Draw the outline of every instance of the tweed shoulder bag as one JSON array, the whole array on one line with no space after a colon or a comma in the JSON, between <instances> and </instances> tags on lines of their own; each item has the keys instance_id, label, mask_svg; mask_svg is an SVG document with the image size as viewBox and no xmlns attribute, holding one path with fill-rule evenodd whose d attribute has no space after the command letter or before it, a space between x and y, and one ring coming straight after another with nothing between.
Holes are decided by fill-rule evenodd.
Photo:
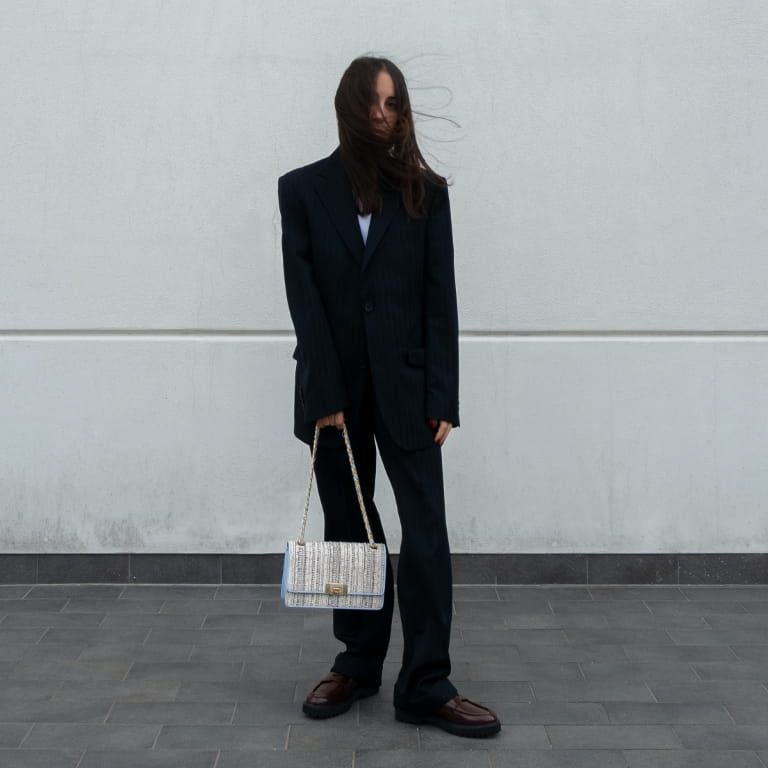
<instances>
[{"instance_id":1,"label":"tweed shoulder bag","mask_svg":"<svg viewBox=\"0 0 768 768\"><path fill-rule=\"evenodd\" d=\"M368 542L327 541L305 542L305 533L320 429L315 427L310 470L301 528L298 539L287 543L284 559L281 595L287 607L378 610L383 607L386 572L386 545L375 542L365 507L346 425L342 431L360 509L367 533Z\"/></svg>"}]
</instances>

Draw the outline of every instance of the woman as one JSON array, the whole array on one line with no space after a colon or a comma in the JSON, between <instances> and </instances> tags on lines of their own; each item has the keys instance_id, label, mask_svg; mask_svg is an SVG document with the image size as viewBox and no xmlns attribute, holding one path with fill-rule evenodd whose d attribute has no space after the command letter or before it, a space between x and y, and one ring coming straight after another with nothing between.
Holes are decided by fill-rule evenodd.
<instances>
[{"instance_id":1,"label":"woman","mask_svg":"<svg viewBox=\"0 0 768 768\"><path fill-rule=\"evenodd\" d=\"M451 565L445 518L441 449L453 427L458 426L458 328L450 212L446 181L427 166L418 147L405 79L399 69L386 58L356 58L342 76L335 99L340 146L327 158L285 174L279 180L284 274L288 303L297 338L294 425L295 436L311 444L316 424L321 428L315 469L328 540L367 541L340 429L346 423L376 541L386 541L373 498L377 447L394 492L403 534L398 570L398 597L404 636L403 662L393 693L396 719L412 723L429 723L461 736L491 736L501 729L494 712L460 696L450 681L449 641L452 607ZM393 604L393 573L388 562L384 607L379 611L334 610L333 633L346 647L336 658L331 671L308 695L302 710L311 718L333 717L347 711L356 700L377 692L390 637Z\"/></svg>"}]
</instances>

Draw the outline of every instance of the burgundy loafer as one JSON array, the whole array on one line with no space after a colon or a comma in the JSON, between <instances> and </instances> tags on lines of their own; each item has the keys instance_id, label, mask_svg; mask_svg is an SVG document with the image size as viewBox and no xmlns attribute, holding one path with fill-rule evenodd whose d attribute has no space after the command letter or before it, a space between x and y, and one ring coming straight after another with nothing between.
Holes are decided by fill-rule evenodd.
<instances>
[{"instance_id":1,"label":"burgundy loafer","mask_svg":"<svg viewBox=\"0 0 768 768\"><path fill-rule=\"evenodd\" d=\"M429 724L440 728L452 734L465 737L483 738L492 736L500 731L501 725L496 713L484 706L476 703L462 696L458 695L447 702L431 715L418 715L396 708L395 716L398 721L416 724Z\"/></svg>"},{"instance_id":2,"label":"burgundy loafer","mask_svg":"<svg viewBox=\"0 0 768 768\"><path fill-rule=\"evenodd\" d=\"M302 709L307 716L318 719L333 717L348 711L356 700L373 695L378 691L378 687L370 687L361 685L355 680L339 673L329 672L313 689L304 701Z\"/></svg>"}]
</instances>

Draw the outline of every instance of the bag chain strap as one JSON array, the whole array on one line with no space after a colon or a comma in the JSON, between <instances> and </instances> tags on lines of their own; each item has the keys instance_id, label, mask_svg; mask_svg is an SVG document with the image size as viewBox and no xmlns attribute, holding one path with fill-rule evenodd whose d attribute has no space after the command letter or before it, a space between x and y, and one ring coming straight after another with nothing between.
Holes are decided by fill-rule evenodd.
<instances>
[{"instance_id":1,"label":"bag chain strap","mask_svg":"<svg viewBox=\"0 0 768 768\"><path fill-rule=\"evenodd\" d=\"M369 545L372 549L377 549L377 545L374 540L369 520L366 512L358 475L351 447L346 424L342 424L342 431L360 509L365 526ZM311 491L314 475L314 469L320 428L316 425L313 440L309 478L300 533L297 542L298 546L303 546L305 542L305 531L307 522Z\"/></svg>"}]
</instances>

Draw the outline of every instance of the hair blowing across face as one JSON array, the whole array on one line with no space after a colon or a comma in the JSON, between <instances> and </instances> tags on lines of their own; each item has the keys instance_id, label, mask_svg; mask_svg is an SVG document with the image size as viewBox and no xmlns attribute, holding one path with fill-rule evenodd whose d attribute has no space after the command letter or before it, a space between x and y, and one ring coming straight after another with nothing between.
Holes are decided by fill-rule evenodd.
<instances>
[{"instance_id":1,"label":"hair blowing across face","mask_svg":"<svg viewBox=\"0 0 768 768\"><path fill-rule=\"evenodd\" d=\"M342 76L335 97L335 106L340 144L340 156L359 204L359 211L364 214L382 210L382 187L398 191L407 214L412 219L420 218L424 215L425 177L442 186L446 186L446 180L430 168L422 156L416 141L413 118L405 79L401 71L389 59L364 56L353 60ZM381 71L387 71L393 80L396 105L396 118L390 135L385 138L375 133L371 120L371 110L376 101L376 79Z\"/></svg>"}]
</instances>

